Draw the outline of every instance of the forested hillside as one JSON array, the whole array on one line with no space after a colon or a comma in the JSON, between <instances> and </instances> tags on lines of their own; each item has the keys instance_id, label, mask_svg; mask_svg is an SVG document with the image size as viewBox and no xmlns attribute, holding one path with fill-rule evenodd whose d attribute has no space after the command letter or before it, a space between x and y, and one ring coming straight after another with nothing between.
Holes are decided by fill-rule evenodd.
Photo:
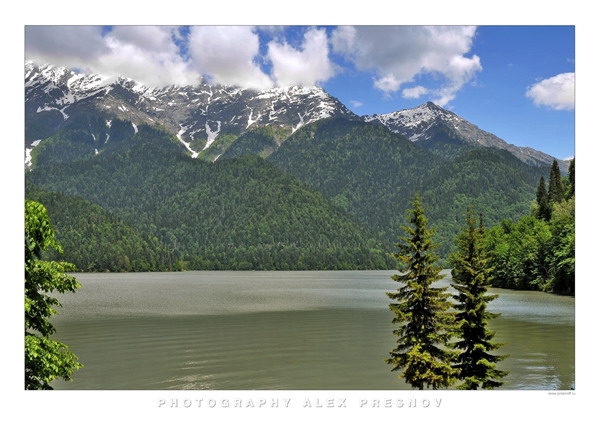
<instances>
[{"instance_id":1,"label":"forested hillside","mask_svg":"<svg viewBox=\"0 0 600 427\"><path fill-rule=\"evenodd\" d=\"M172 256L183 262L178 266L191 269L376 269L393 266L393 262L372 232L308 185L280 171L268 162L252 155L214 163L188 157L180 151L180 146L172 143L173 136L166 131L141 125L139 131L119 145L120 149L107 150L87 159L37 168L27 174L27 183L33 186L84 198L102 207L126 223L155 236Z\"/></svg>"},{"instance_id":2,"label":"forested hillside","mask_svg":"<svg viewBox=\"0 0 600 427\"><path fill-rule=\"evenodd\" d=\"M506 151L488 148L473 149L452 159L443 158L428 150L417 146L401 136L390 132L380 124L355 122L339 119L328 119L306 126L292 135L268 160L281 169L312 185L339 206L376 231L380 239L391 247L405 222L404 213L415 192L421 192L432 223L437 229L437 238L442 256L447 256L454 245L454 240L462 224L465 207L469 205L484 214L485 220L491 223L507 218L518 218L528 212L538 177L546 170L524 164Z\"/></svg>"},{"instance_id":3,"label":"forested hillside","mask_svg":"<svg viewBox=\"0 0 600 427\"><path fill-rule=\"evenodd\" d=\"M47 255L51 260L66 261L74 264L79 271L155 271L176 268L169 252L156 237L132 227L99 206L79 197L68 196L60 193L28 188L26 192L26 198L41 203L47 208L50 220L56 232L56 236L63 249L63 254L53 251Z\"/></svg>"}]
</instances>

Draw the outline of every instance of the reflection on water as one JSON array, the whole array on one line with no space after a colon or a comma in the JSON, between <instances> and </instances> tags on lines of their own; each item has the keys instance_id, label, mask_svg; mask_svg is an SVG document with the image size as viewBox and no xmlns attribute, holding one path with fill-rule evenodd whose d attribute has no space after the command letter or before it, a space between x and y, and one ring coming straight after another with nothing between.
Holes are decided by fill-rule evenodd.
<instances>
[{"instance_id":1,"label":"reflection on water","mask_svg":"<svg viewBox=\"0 0 600 427\"><path fill-rule=\"evenodd\" d=\"M54 382L55 388L100 389L409 389L383 361L394 346L392 319L385 293L398 285L388 277L394 272L378 271L349 272L204 272L77 275L84 287L75 294L61 295L62 314L56 317L57 338L68 344L85 366L70 383ZM497 341L508 343L500 352L512 355L500 364L501 369L511 371L505 382L505 389L568 389L574 387L574 298L532 292L522 292L494 289L500 296L490 307L503 315L491 322Z\"/></svg>"}]
</instances>

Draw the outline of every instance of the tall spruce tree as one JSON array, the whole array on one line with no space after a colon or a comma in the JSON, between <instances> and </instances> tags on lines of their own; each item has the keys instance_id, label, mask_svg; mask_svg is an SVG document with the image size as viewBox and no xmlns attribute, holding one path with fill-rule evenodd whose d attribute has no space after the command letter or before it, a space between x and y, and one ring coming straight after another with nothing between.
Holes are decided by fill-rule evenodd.
<instances>
[{"instance_id":1,"label":"tall spruce tree","mask_svg":"<svg viewBox=\"0 0 600 427\"><path fill-rule=\"evenodd\" d=\"M540 179L537 190L536 199L537 204L538 208L536 217L540 219L549 220L551 216L551 207L548 198L548 194L546 188L544 177L542 176Z\"/></svg>"},{"instance_id":2,"label":"tall spruce tree","mask_svg":"<svg viewBox=\"0 0 600 427\"><path fill-rule=\"evenodd\" d=\"M569 165L568 176L569 187L568 196L569 199L573 197L575 194L575 158L573 158L570 163Z\"/></svg>"},{"instance_id":3,"label":"tall spruce tree","mask_svg":"<svg viewBox=\"0 0 600 427\"><path fill-rule=\"evenodd\" d=\"M411 227L401 227L408 236L400 238L402 242L396 244L399 249L396 257L402 261L403 269L398 271L402 274L392 276L393 280L404 284L395 292L386 293L395 302L388 305L395 315L393 323L399 325L393 334L398 337L396 348L390 352L390 358L385 362L393 366L392 371L402 370L401 377L414 388L422 390L429 387L433 389L446 388L455 380L455 371L450 364L454 353L446 347L452 335L453 314L447 311L451 306L446 287L431 286L445 276L440 274L441 268L433 265L438 258L434 253L435 246L432 240L434 231L428 228L424 209L420 198L416 195L412 209L408 209Z\"/></svg>"},{"instance_id":4,"label":"tall spruce tree","mask_svg":"<svg viewBox=\"0 0 600 427\"><path fill-rule=\"evenodd\" d=\"M453 306L457 310L456 317L458 324L458 340L452 344L453 348L459 350L456 361L453 366L457 371L457 378L463 382L458 388L471 390L496 388L504 384L498 380L505 376L508 372L497 369L495 364L508 356L493 355L489 352L497 349L503 345L492 342L495 332L488 329L488 320L495 318L500 315L487 311L487 304L499 296L487 294L490 283L492 270L488 265L488 260L484 247L484 230L481 218L478 226L470 208L466 218L466 226L457 239L458 248L451 258L453 280L457 283L452 285L459 293L452 297L458 302Z\"/></svg>"},{"instance_id":5,"label":"tall spruce tree","mask_svg":"<svg viewBox=\"0 0 600 427\"><path fill-rule=\"evenodd\" d=\"M555 159L552 164L550 172L549 183L548 197L550 204L555 203L559 203L563 201L564 197L564 188L560 171L557 160Z\"/></svg>"}]
</instances>

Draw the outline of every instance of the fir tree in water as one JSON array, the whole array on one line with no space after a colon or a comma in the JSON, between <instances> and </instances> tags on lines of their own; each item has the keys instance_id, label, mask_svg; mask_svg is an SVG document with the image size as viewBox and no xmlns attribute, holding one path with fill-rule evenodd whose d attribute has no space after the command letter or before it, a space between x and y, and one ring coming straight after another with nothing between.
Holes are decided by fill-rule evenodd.
<instances>
[{"instance_id":1,"label":"fir tree in water","mask_svg":"<svg viewBox=\"0 0 600 427\"><path fill-rule=\"evenodd\" d=\"M395 256L403 262L404 268L399 275L392 276L393 280L404 284L395 292L386 293L395 302L389 305L395 316L393 323L399 325L393 334L398 337L397 347L390 352L390 358L385 362L393 366L392 371L402 370L400 377L413 387L423 390L425 387L434 389L445 388L452 384L455 372L450 364L454 352L446 348L451 336L453 315L447 311L451 305L448 299L447 287L431 286L445 276L439 273L442 269L433 265L438 258L434 253L435 246L432 240L434 231L428 228L427 221L421 199L417 196L414 201L414 208L409 210L410 227L402 227L408 236L401 238L402 242L398 243L399 253Z\"/></svg>"},{"instance_id":2,"label":"fir tree in water","mask_svg":"<svg viewBox=\"0 0 600 427\"><path fill-rule=\"evenodd\" d=\"M564 197L564 188L558 163L555 159L552 164L550 173L549 182L548 198L551 203L559 203L563 201Z\"/></svg>"},{"instance_id":3,"label":"fir tree in water","mask_svg":"<svg viewBox=\"0 0 600 427\"><path fill-rule=\"evenodd\" d=\"M495 318L500 314L491 313L487 311L487 304L499 296L487 294L491 278L491 270L488 266L488 261L483 244L484 234L483 222L481 218L478 226L470 208L467 212L466 227L457 239L458 248L451 258L453 279L456 283L452 285L459 293L452 297L458 302L453 306L457 310L456 317L458 324L458 341L452 344L453 348L459 350L454 368L458 370L457 377L463 383L457 388L472 390L480 388L485 389L497 388L504 383L498 381L509 373L496 369L496 363L504 359L508 355L493 355L488 352L498 349L503 345L492 342L495 332L488 329L488 320Z\"/></svg>"}]
</instances>

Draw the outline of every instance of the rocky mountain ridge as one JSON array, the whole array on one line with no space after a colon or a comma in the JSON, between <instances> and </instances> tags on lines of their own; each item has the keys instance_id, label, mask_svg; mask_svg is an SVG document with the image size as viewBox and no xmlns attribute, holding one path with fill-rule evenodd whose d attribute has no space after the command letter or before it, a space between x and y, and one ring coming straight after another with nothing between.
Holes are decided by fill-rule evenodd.
<instances>
[{"instance_id":1,"label":"rocky mountain ridge","mask_svg":"<svg viewBox=\"0 0 600 427\"><path fill-rule=\"evenodd\" d=\"M252 129L268 126L280 130L280 142L300 128L321 119L335 117L380 123L394 133L398 133L415 143L430 148L441 147L449 153L456 148L491 147L508 151L525 163L535 166L549 165L554 160L552 156L531 148L515 146L465 120L454 113L429 102L415 108L359 117L338 100L319 87L278 87L259 92L254 90L218 85L212 85L202 82L195 86L149 87L126 78L115 78L78 72L65 68L26 62L25 67L25 132L26 164L31 165L31 152L40 142L85 114L105 119L107 130L113 118L131 122L133 128L137 133L137 124L144 123L163 126L177 137L193 158L200 156L214 161L223 154L234 139ZM563 172L569 167L567 161L558 160ZM110 136L108 131L98 137L108 141Z\"/></svg>"},{"instance_id":2,"label":"rocky mountain ridge","mask_svg":"<svg viewBox=\"0 0 600 427\"><path fill-rule=\"evenodd\" d=\"M431 146L435 142L453 141L459 144L496 148L506 150L525 163L536 166L550 165L553 161L554 157L529 147L521 147L510 144L495 135L483 130L452 112L444 109L431 102L428 102L415 108L396 111L391 113L364 116L364 120L370 122L376 121L381 123L393 132L398 133L415 143L419 145ZM569 163L559 159L559 166L566 172Z\"/></svg>"}]
</instances>

